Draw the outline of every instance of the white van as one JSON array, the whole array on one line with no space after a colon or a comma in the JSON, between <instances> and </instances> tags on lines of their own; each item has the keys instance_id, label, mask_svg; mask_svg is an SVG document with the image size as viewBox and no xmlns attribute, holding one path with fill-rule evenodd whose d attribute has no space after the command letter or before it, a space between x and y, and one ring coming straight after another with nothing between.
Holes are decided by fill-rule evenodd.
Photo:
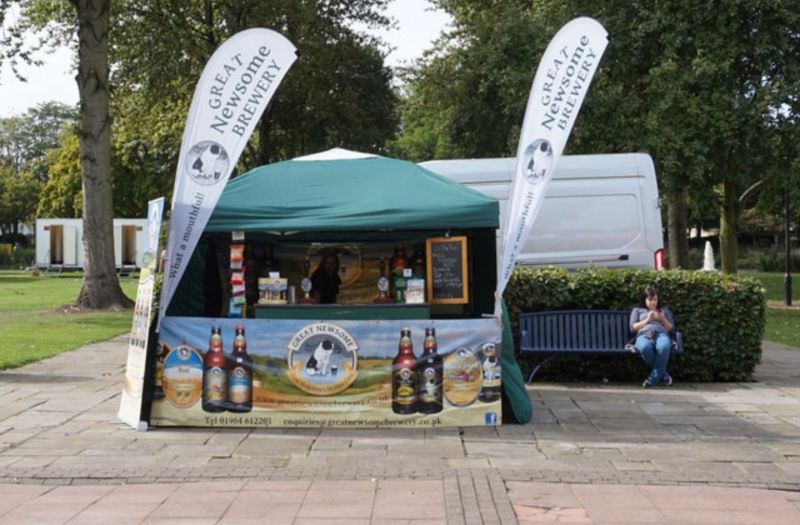
<instances>
[{"instance_id":1,"label":"white van","mask_svg":"<svg viewBox=\"0 0 800 525\"><path fill-rule=\"evenodd\" d=\"M519 255L517 264L533 266L559 266L573 269L593 265L611 267L663 268L664 250L660 205L653 161L648 154L562 155L547 191L541 210ZM511 179L515 166L515 158L438 160L419 163L425 168L499 200L501 230L505 225ZM502 238L502 231L498 231L498 239Z\"/></svg>"}]
</instances>

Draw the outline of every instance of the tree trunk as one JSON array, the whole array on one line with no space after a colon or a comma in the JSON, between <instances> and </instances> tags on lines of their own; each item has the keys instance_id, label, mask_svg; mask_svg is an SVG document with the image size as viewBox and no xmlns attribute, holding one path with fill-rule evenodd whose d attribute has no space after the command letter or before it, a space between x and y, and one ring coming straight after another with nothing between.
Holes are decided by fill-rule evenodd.
<instances>
[{"instance_id":1,"label":"tree trunk","mask_svg":"<svg viewBox=\"0 0 800 525\"><path fill-rule=\"evenodd\" d=\"M83 224L84 270L82 287L76 302L78 307L93 309L107 309L131 306L132 302L122 292L116 273L114 254L109 99L109 45L108 41L110 0L71 0L77 11L79 26L79 59L77 80L80 96L80 135L81 173L83 196Z\"/></svg>"},{"instance_id":2,"label":"tree trunk","mask_svg":"<svg viewBox=\"0 0 800 525\"><path fill-rule=\"evenodd\" d=\"M669 268L688 268L687 208L687 191L683 189L673 196L668 205L668 246Z\"/></svg>"},{"instance_id":3,"label":"tree trunk","mask_svg":"<svg viewBox=\"0 0 800 525\"><path fill-rule=\"evenodd\" d=\"M724 273L736 273L738 266L738 227L739 209L738 186L733 178L735 175L727 174L723 181L723 186L722 201L720 213L720 236L721 270Z\"/></svg>"}]
</instances>

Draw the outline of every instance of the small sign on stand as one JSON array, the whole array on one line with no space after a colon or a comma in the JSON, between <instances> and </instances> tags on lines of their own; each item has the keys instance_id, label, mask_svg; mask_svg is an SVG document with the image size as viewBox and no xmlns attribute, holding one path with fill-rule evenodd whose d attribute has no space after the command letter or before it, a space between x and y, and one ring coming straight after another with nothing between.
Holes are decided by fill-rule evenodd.
<instances>
[{"instance_id":1,"label":"small sign on stand","mask_svg":"<svg viewBox=\"0 0 800 525\"><path fill-rule=\"evenodd\" d=\"M467 236L456 236L454 237L438 237L426 239L428 298L429 304L468 304L469 298L467 252Z\"/></svg>"},{"instance_id":2,"label":"small sign on stand","mask_svg":"<svg viewBox=\"0 0 800 525\"><path fill-rule=\"evenodd\" d=\"M145 252L143 258L144 263L141 269L128 348L128 353L118 416L124 422L139 431L147 431L148 423L142 419L143 399L150 328L153 317L152 311L156 270L158 265L159 242L164 202L164 197L149 202Z\"/></svg>"}]
</instances>

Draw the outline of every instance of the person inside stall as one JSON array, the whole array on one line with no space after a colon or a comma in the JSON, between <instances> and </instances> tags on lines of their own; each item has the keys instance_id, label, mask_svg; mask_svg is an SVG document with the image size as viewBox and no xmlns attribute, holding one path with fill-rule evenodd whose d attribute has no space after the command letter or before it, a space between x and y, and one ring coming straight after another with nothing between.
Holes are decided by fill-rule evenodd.
<instances>
[{"instance_id":1,"label":"person inside stall","mask_svg":"<svg viewBox=\"0 0 800 525\"><path fill-rule=\"evenodd\" d=\"M313 273L311 277L312 285L312 296L321 304L333 304L337 302L337 297L341 283L339 275L339 259L335 252L328 252L323 258L319 266Z\"/></svg>"}]
</instances>

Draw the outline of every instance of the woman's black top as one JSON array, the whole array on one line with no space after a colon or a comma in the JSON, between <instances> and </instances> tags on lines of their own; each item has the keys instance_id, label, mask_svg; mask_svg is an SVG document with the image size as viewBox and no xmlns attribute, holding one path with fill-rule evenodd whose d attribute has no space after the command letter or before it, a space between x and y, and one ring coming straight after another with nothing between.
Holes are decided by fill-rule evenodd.
<instances>
[{"instance_id":1,"label":"woman's black top","mask_svg":"<svg viewBox=\"0 0 800 525\"><path fill-rule=\"evenodd\" d=\"M319 304L331 304L336 303L341 280L338 274L329 274L322 268L318 268L312 275L311 279L312 283L312 293L319 293Z\"/></svg>"}]
</instances>

